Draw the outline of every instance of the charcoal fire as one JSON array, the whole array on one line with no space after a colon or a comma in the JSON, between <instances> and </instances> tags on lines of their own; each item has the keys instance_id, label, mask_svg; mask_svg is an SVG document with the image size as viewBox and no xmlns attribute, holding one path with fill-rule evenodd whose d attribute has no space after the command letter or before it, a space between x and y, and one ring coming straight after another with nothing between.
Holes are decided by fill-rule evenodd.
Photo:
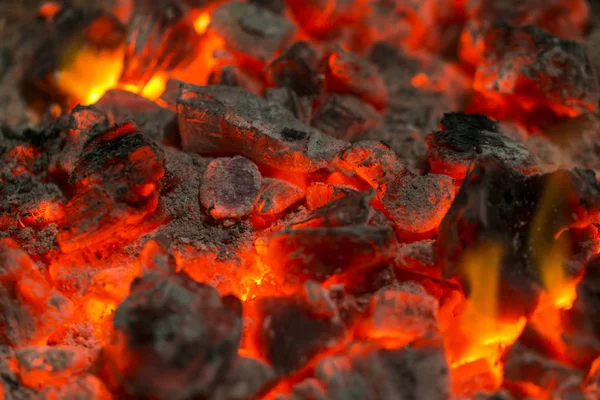
<instances>
[{"instance_id":1,"label":"charcoal fire","mask_svg":"<svg viewBox=\"0 0 600 400\"><path fill-rule=\"evenodd\" d=\"M599 65L600 2L593 0L159 0L46 1L30 0L0 6L0 399L301 400L600 399L600 162Z\"/></svg>"}]
</instances>

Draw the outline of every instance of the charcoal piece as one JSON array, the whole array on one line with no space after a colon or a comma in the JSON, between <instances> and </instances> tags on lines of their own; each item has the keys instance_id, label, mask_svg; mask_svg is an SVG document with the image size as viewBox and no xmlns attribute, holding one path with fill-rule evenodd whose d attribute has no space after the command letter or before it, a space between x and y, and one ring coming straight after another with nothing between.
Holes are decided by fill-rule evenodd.
<instances>
[{"instance_id":1,"label":"charcoal piece","mask_svg":"<svg viewBox=\"0 0 600 400\"><path fill-rule=\"evenodd\" d=\"M349 146L346 142L332 138L298 121L289 110L266 101L239 88L222 86L210 86L204 87L185 85L178 101L179 124L182 140L182 148L186 151L203 154L235 153L245 156L253 161L286 171L295 172L311 172L324 167L335 165L343 149Z\"/></svg>"},{"instance_id":2,"label":"charcoal piece","mask_svg":"<svg viewBox=\"0 0 600 400\"><path fill-rule=\"evenodd\" d=\"M59 245L64 252L70 252L82 247L100 245L112 237L126 232L126 228L140 223L145 217L153 214L158 204L158 181L164 174L164 154L162 148L138 131L134 123L126 123L96 134L87 141L71 175L71 180L75 185L75 194L66 205L67 222L63 230L58 236ZM139 234L150 227L138 224Z\"/></svg>"},{"instance_id":3,"label":"charcoal piece","mask_svg":"<svg viewBox=\"0 0 600 400\"><path fill-rule=\"evenodd\" d=\"M306 203L309 210L314 210L322 207L332 202L341 198L357 192L357 190L351 186L330 184L320 182L316 182L307 187L306 192Z\"/></svg>"},{"instance_id":4,"label":"charcoal piece","mask_svg":"<svg viewBox=\"0 0 600 400\"><path fill-rule=\"evenodd\" d=\"M107 191L103 186L91 185L78 193L67 203L65 211L66 217L66 223L64 228L56 237L62 252L69 253L84 247L97 247L108 241L109 239L122 236L127 229L136 225L139 233L144 233L144 226L140 224L146 216L151 215L157 208L158 194L156 193L132 207L124 203L117 201L112 193Z\"/></svg>"},{"instance_id":5,"label":"charcoal piece","mask_svg":"<svg viewBox=\"0 0 600 400\"><path fill-rule=\"evenodd\" d=\"M43 389L49 386L61 386L67 384L71 379L89 372L98 358L99 352L73 346L33 346L20 349L15 352L15 357L19 375L21 382L25 385L37 389Z\"/></svg>"},{"instance_id":6,"label":"charcoal piece","mask_svg":"<svg viewBox=\"0 0 600 400\"><path fill-rule=\"evenodd\" d=\"M441 279L441 271L436 261L436 241L432 240L424 240L403 245L394 253L393 263L395 267L410 272L422 275L436 279Z\"/></svg>"},{"instance_id":7,"label":"charcoal piece","mask_svg":"<svg viewBox=\"0 0 600 400\"><path fill-rule=\"evenodd\" d=\"M294 43L280 56L267 66L265 73L267 79L274 85L278 87L285 87L290 89L300 96L316 96L321 94L324 77L318 73L317 55L316 52L307 42L300 41Z\"/></svg>"},{"instance_id":8,"label":"charcoal piece","mask_svg":"<svg viewBox=\"0 0 600 400\"><path fill-rule=\"evenodd\" d=\"M577 287L577 296L571 309L563 311L562 319L564 332L563 336L569 352L570 357L576 365L588 367L600 354L600 324L599 320L600 312L600 257L596 256L590 260L585 266L584 273L582 278Z\"/></svg>"},{"instance_id":9,"label":"charcoal piece","mask_svg":"<svg viewBox=\"0 0 600 400\"><path fill-rule=\"evenodd\" d=\"M385 347L400 348L418 339L435 336L439 332L437 319L438 303L436 299L425 291L419 284L413 286L406 286L394 289L382 289L374 295L365 314L358 324L358 331L362 337L371 339Z\"/></svg>"},{"instance_id":10,"label":"charcoal piece","mask_svg":"<svg viewBox=\"0 0 600 400\"><path fill-rule=\"evenodd\" d=\"M507 352L504 357L504 379L513 383L526 383L529 385L534 385L545 391L552 392L557 389L562 385L569 383L574 380L576 385L581 385L583 378L583 372L573 367L547 358L535 352L518 342L515 342Z\"/></svg>"},{"instance_id":11,"label":"charcoal piece","mask_svg":"<svg viewBox=\"0 0 600 400\"><path fill-rule=\"evenodd\" d=\"M371 222L374 215L374 211L371 205L375 197L375 191L372 189L362 192L352 192L308 213L300 219L295 221L290 225L294 228L307 227L337 227L363 225Z\"/></svg>"},{"instance_id":12,"label":"charcoal piece","mask_svg":"<svg viewBox=\"0 0 600 400\"><path fill-rule=\"evenodd\" d=\"M15 242L9 239L0 239L0 345L8 345L16 347L21 347L35 343L50 335L52 331L70 319L74 313L74 305L49 283L25 252L19 248Z\"/></svg>"},{"instance_id":13,"label":"charcoal piece","mask_svg":"<svg viewBox=\"0 0 600 400\"><path fill-rule=\"evenodd\" d=\"M129 122L109 129L94 136L85 143L82 154L76 164L71 179L76 183L78 191L82 191L92 184L100 184L110 193L114 196L116 201L122 201L128 204L136 204L155 192L157 182L164 175L164 154L162 148L143 135L133 123Z\"/></svg>"},{"instance_id":14,"label":"charcoal piece","mask_svg":"<svg viewBox=\"0 0 600 400\"><path fill-rule=\"evenodd\" d=\"M225 398L231 400L244 400L254 398L267 386L275 381L276 374L272 367L259 360L242 356L238 356L233 363L229 372L222 382L216 389L214 395L217 398Z\"/></svg>"},{"instance_id":15,"label":"charcoal piece","mask_svg":"<svg viewBox=\"0 0 600 400\"><path fill-rule=\"evenodd\" d=\"M363 101L359 98L351 95L330 95L322 102L315 112L312 120L311 125L323 132L336 138L349 141L354 141L362 138L365 134L379 123L380 117L376 110L369 104Z\"/></svg>"},{"instance_id":16,"label":"charcoal piece","mask_svg":"<svg viewBox=\"0 0 600 400\"><path fill-rule=\"evenodd\" d=\"M261 249L264 262L268 265L279 275L292 282L310 279L323 281L335 274L354 269L359 270L374 266L384 260L386 247L394 238L393 231L387 227L381 227L365 225L326 227L287 229L273 234L267 238L263 249Z\"/></svg>"},{"instance_id":17,"label":"charcoal piece","mask_svg":"<svg viewBox=\"0 0 600 400\"><path fill-rule=\"evenodd\" d=\"M256 212L260 215L276 215L304 198L305 192L299 187L286 181L272 178L263 178L259 196L256 201L255 206Z\"/></svg>"},{"instance_id":18,"label":"charcoal piece","mask_svg":"<svg viewBox=\"0 0 600 400\"><path fill-rule=\"evenodd\" d=\"M148 272L132 282L130 295L120 304L115 312L113 321L115 330L111 343L106 350L107 367L112 375L128 394L137 397L156 397L174 399L185 399L208 396L226 374L236 357L241 335L241 302L233 296L221 297L216 289L208 285L196 282L184 273L168 275L152 272Z\"/></svg>"},{"instance_id":19,"label":"charcoal piece","mask_svg":"<svg viewBox=\"0 0 600 400\"><path fill-rule=\"evenodd\" d=\"M135 93L118 89L112 89L105 93L103 97L95 103L95 107L99 108L111 116L113 121L121 121L130 120L134 122L141 132L156 142L160 143L171 140L177 133L177 128L176 113L170 109L160 106L155 102Z\"/></svg>"},{"instance_id":20,"label":"charcoal piece","mask_svg":"<svg viewBox=\"0 0 600 400\"><path fill-rule=\"evenodd\" d=\"M304 366L315 356L320 352L334 347L343 341L346 329L333 306L332 313L324 313L320 304L308 302L302 293L297 295L288 297L265 297L257 299L255 306L259 319L255 321L256 329L253 333L253 338L262 355L273 367L278 374L289 374ZM322 295L328 298L327 291Z\"/></svg>"},{"instance_id":21,"label":"charcoal piece","mask_svg":"<svg viewBox=\"0 0 600 400\"><path fill-rule=\"evenodd\" d=\"M235 1L222 4L211 13L211 22L207 30L223 38L228 49L243 58L247 58L262 65L273 57L286 43L295 31L294 25L288 20L252 3L244 3Z\"/></svg>"},{"instance_id":22,"label":"charcoal piece","mask_svg":"<svg viewBox=\"0 0 600 400\"><path fill-rule=\"evenodd\" d=\"M326 77L327 88L331 91L341 93L351 93L360 97L364 100L372 104L376 109L382 109L386 107L388 99L388 91L383 78L376 65L373 64L368 60L352 53L339 48L330 54L327 60Z\"/></svg>"},{"instance_id":23,"label":"charcoal piece","mask_svg":"<svg viewBox=\"0 0 600 400\"><path fill-rule=\"evenodd\" d=\"M69 115L66 130L66 138L63 150L52 155L50 161L50 172L60 179L65 175L70 176L75 168L75 164L82 152L85 143L95 134L109 128L109 121L107 115L100 109L94 106L76 106Z\"/></svg>"},{"instance_id":24,"label":"charcoal piece","mask_svg":"<svg viewBox=\"0 0 600 400\"><path fill-rule=\"evenodd\" d=\"M188 10L181 0L136 0L128 25L123 70L119 81L141 87L145 86L157 72L170 71L181 65L192 57L196 50L195 44L198 37L190 20L187 16Z\"/></svg>"},{"instance_id":25,"label":"charcoal piece","mask_svg":"<svg viewBox=\"0 0 600 400\"><path fill-rule=\"evenodd\" d=\"M349 398L368 398L373 393L377 393L381 398L422 399L442 400L450 397L450 375L441 339L436 338L427 340L419 340L399 349L385 349L366 344L357 343L352 345L341 354L329 357L319 362L315 370L315 375L319 380L330 398L336 399Z\"/></svg>"},{"instance_id":26,"label":"charcoal piece","mask_svg":"<svg viewBox=\"0 0 600 400\"><path fill-rule=\"evenodd\" d=\"M240 74L239 68L235 66L228 65L226 66L218 66L212 71L208 78L208 84L213 85L238 86L242 86L240 82Z\"/></svg>"},{"instance_id":27,"label":"charcoal piece","mask_svg":"<svg viewBox=\"0 0 600 400\"><path fill-rule=\"evenodd\" d=\"M39 393L37 399L42 400L67 399L88 400L98 400L111 399L112 395L102 381L93 375L87 374L69 381L68 383L60 387L48 387Z\"/></svg>"},{"instance_id":28,"label":"charcoal piece","mask_svg":"<svg viewBox=\"0 0 600 400\"><path fill-rule=\"evenodd\" d=\"M251 161L238 155L232 158L217 158L209 164L204 174L203 180L199 190L199 202L216 219L230 218L235 219L244 217L252 211L261 189L261 176L257 166Z\"/></svg>"},{"instance_id":29,"label":"charcoal piece","mask_svg":"<svg viewBox=\"0 0 600 400\"><path fill-rule=\"evenodd\" d=\"M387 144L376 141L366 140L357 142L343 152L342 159L349 167L347 168L353 171L371 186L381 192L385 187L389 183L399 176L412 176L406 168L401 162L397 154Z\"/></svg>"},{"instance_id":30,"label":"charcoal piece","mask_svg":"<svg viewBox=\"0 0 600 400\"><path fill-rule=\"evenodd\" d=\"M463 261L469 249L485 246L499 246L503 252L498 265L499 283L499 313L508 318L526 316L533 311L543 286L541 282L542 254L549 251L559 233L570 227L584 227L594 220L600 205L600 187L593 172L576 169L572 171L560 170L549 174L526 176L493 158L484 158L476 161L472 170L465 180L450 209L440 225L437 243L437 257L445 277L458 276L469 292ZM544 203L552 204L543 220L543 227L532 232L533 226L540 226L536 219ZM577 239L570 230L563 233L569 244ZM548 248L533 248L533 242L540 244ZM564 271L569 276L578 271Z\"/></svg>"},{"instance_id":31,"label":"charcoal piece","mask_svg":"<svg viewBox=\"0 0 600 400\"><path fill-rule=\"evenodd\" d=\"M516 107L518 112L532 102L548 107L559 115L577 116L589 110L595 110L599 101L598 83L589 58L581 45L575 42L559 39L536 27L532 26L513 28L507 25L503 25L489 31L485 37L485 51L477 68L473 86L477 92L494 97L505 96L506 105L494 113L505 113ZM520 96L524 99L521 106L519 102ZM499 114L499 117L508 117L504 114Z\"/></svg>"},{"instance_id":32,"label":"charcoal piece","mask_svg":"<svg viewBox=\"0 0 600 400\"><path fill-rule=\"evenodd\" d=\"M421 176L400 175L388 184L385 193L381 199L384 206L384 212L394 224L399 235L408 234L421 234L437 229L452 204L454 197L454 179L444 175L429 174Z\"/></svg>"},{"instance_id":33,"label":"charcoal piece","mask_svg":"<svg viewBox=\"0 0 600 400\"><path fill-rule=\"evenodd\" d=\"M481 115L466 115L462 113L454 113L443 117L442 124L445 129L431 134L427 139L429 150L429 160L431 167L431 172L438 174L444 174L458 180L463 180L466 176L471 165L475 159L479 157L492 156L498 159L508 166L528 175L538 172L538 160L524 145L509 138L500 131L494 122Z\"/></svg>"}]
</instances>

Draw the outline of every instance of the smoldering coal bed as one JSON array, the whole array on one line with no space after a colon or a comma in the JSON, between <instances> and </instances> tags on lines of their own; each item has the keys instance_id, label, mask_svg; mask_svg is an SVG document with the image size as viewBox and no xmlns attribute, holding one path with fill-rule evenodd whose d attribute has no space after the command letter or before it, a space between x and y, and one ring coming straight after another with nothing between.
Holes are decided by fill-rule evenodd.
<instances>
[{"instance_id":1,"label":"smoldering coal bed","mask_svg":"<svg viewBox=\"0 0 600 400\"><path fill-rule=\"evenodd\" d=\"M248 0L165 0L47 1L0 2L0 399L321 400L600 399L600 184L594 172L600 168L599 68L600 4L590 0Z\"/></svg>"}]
</instances>

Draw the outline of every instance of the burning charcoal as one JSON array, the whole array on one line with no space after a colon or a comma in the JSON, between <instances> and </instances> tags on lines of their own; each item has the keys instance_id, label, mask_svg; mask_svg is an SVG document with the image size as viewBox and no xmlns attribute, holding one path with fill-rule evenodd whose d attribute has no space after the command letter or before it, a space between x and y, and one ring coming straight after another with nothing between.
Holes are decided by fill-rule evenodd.
<instances>
[{"instance_id":1,"label":"burning charcoal","mask_svg":"<svg viewBox=\"0 0 600 400\"><path fill-rule=\"evenodd\" d=\"M436 242L432 240L423 240L418 242L402 245L395 253L394 262L394 266L406 271L412 272L436 279L441 279L441 272L436 262Z\"/></svg>"},{"instance_id":2,"label":"burning charcoal","mask_svg":"<svg viewBox=\"0 0 600 400\"><path fill-rule=\"evenodd\" d=\"M326 77L327 77L327 86L330 91L341 93L351 93L361 97L378 109L382 109L386 107L388 98L388 91L383 79L376 66L369 61L357 55L338 48L328 57Z\"/></svg>"},{"instance_id":3,"label":"burning charcoal","mask_svg":"<svg viewBox=\"0 0 600 400\"><path fill-rule=\"evenodd\" d=\"M261 390L274 381L276 377L275 371L265 363L256 359L240 356L232 364L230 371L221 384L215 391L214 398L225 398L231 400L242 400L255 398Z\"/></svg>"},{"instance_id":4,"label":"burning charcoal","mask_svg":"<svg viewBox=\"0 0 600 400\"><path fill-rule=\"evenodd\" d=\"M574 380L577 387L582 383L583 377L582 371L567 365L549 359L529 349L517 341L508 351L504 358L504 379L512 384L517 384L522 383L528 385L534 385L546 392L551 392Z\"/></svg>"},{"instance_id":5,"label":"burning charcoal","mask_svg":"<svg viewBox=\"0 0 600 400\"><path fill-rule=\"evenodd\" d=\"M242 58L246 58L261 65L270 60L285 44L295 31L295 27L290 21L254 4L234 1L223 4L212 12L208 32L212 32L223 38L228 49Z\"/></svg>"},{"instance_id":6,"label":"burning charcoal","mask_svg":"<svg viewBox=\"0 0 600 400\"><path fill-rule=\"evenodd\" d=\"M87 400L109 400L113 398L111 394L101 380L92 375L87 374L71 380L63 386L59 387L47 387L40 393L38 399L43 400L68 399Z\"/></svg>"},{"instance_id":7,"label":"burning charcoal","mask_svg":"<svg viewBox=\"0 0 600 400\"><path fill-rule=\"evenodd\" d=\"M72 179L76 185L76 194L67 205L67 228L59 235L58 240L62 250L68 252L83 246L96 245L127 226L138 223L146 216L155 211L158 197L157 183L164 173L164 155L162 149L138 131L134 124L126 123L97 134L87 142L72 174Z\"/></svg>"},{"instance_id":8,"label":"burning charcoal","mask_svg":"<svg viewBox=\"0 0 600 400\"><path fill-rule=\"evenodd\" d=\"M304 288L304 293L289 297L265 297L257 299L255 306L259 318L255 323L256 329L253 333L253 339L262 355L273 367L277 373L288 374L304 366L315 356L320 352L334 347L342 342L346 331L345 327L340 319L327 291L313 282L307 282Z\"/></svg>"},{"instance_id":9,"label":"burning charcoal","mask_svg":"<svg viewBox=\"0 0 600 400\"><path fill-rule=\"evenodd\" d=\"M226 374L235 359L241 336L241 305L238 299L231 296L223 297L211 286L193 281L188 275L182 273L166 276L153 272L149 272L133 282L130 295L119 306L114 315L115 333L112 342L106 350L107 367L112 375L129 395L139 397L156 397L174 399L185 399L208 396L214 387Z\"/></svg>"},{"instance_id":10,"label":"burning charcoal","mask_svg":"<svg viewBox=\"0 0 600 400\"><path fill-rule=\"evenodd\" d=\"M315 182L308 187L306 191L306 200L308 209L313 210L320 208L334 201L357 192L357 190L351 186L328 184L319 182Z\"/></svg>"},{"instance_id":11,"label":"burning charcoal","mask_svg":"<svg viewBox=\"0 0 600 400\"><path fill-rule=\"evenodd\" d=\"M407 169L401 164L397 154L384 143L375 141L360 141L355 143L343 153L342 160L349 165L349 169L352 170L374 188L378 189L380 192L385 185L394 180L395 177L403 175L409 175Z\"/></svg>"},{"instance_id":12,"label":"burning charcoal","mask_svg":"<svg viewBox=\"0 0 600 400\"><path fill-rule=\"evenodd\" d=\"M18 248L15 242L9 239L1 239L0 244L0 343L19 347L40 341L58 327L69 320L73 316L74 308L71 302L51 285L33 263L27 254Z\"/></svg>"},{"instance_id":13,"label":"burning charcoal","mask_svg":"<svg viewBox=\"0 0 600 400\"><path fill-rule=\"evenodd\" d=\"M297 172L310 172L334 164L344 148L348 146L346 142L334 139L296 120L291 112L283 107L277 106L238 88L222 86L214 86L202 87L186 85L178 101L179 125L182 138L182 148L187 151L203 154L234 153L242 155L256 162L262 163L284 171Z\"/></svg>"},{"instance_id":14,"label":"burning charcoal","mask_svg":"<svg viewBox=\"0 0 600 400\"><path fill-rule=\"evenodd\" d=\"M33 346L17 350L15 354L19 377L22 383L27 386L38 389L43 389L48 386L61 386L66 384L72 379L78 376L89 372L97 358L99 353L81 347L57 346L52 347L44 346Z\"/></svg>"},{"instance_id":15,"label":"burning charcoal","mask_svg":"<svg viewBox=\"0 0 600 400\"><path fill-rule=\"evenodd\" d=\"M600 355L600 322L598 317L600 314L600 257L596 256L586 264L583 276L577 287L577 297L571 309L564 311L562 318L565 331L563 336L568 348L570 356L577 366L588 366L596 358Z\"/></svg>"},{"instance_id":16,"label":"burning charcoal","mask_svg":"<svg viewBox=\"0 0 600 400\"><path fill-rule=\"evenodd\" d=\"M516 28L502 26L491 30L485 37L485 51L481 61L478 65L473 86L484 98L494 98L497 105L499 96L502 103L498 109L488 110L485 104L475 104L474 108L481 108L499 119L517 118L524 110L528 110L532 102L550 108L557 115L577 116L589 110L596 110L599 98L598 84L589 58L580 44L573 42L559 39L538 28L531 26ZM511 112L518 113L511 116Z\"/></svg>"},{"instance_id":17,"label":"burning charcoal","mask_svg":"<svg viewBox=\"0 0 600 400\"><path fill-rule=\"evenodd\" d=\"M417 339L434 336L438 331L438 323L437 319L438 303L436 299L425 291L420 285L416 284L415 288L383 289L376 293L371 302L364 318L359 323L358 331L362 337L368 338L387 348L400 348Z\"/></svg>"},{"instance_id":18,"label":"burning charcoal","mask_svg":"<svg viewBox=\"0 0 600 400\"><path fill-rule=\"evenodd\" d=\"M371 206L371 204L375 196L375 191L371 189L364 192L354 192L342 197L308 213L304 218L296 221L292 224L293 228L308 227L336 227L360 225L370 223L374 215L374 211Z\"/></svg>"},{"instance_id":19,"label":"burning charcoal","mask_svg":"<svg viewBox=\"0 0 600 400\"><path fill-rule=\"evenodd\" d=\"M108 129L108 119L105 113L94 106L77 106L72 111L68 118L66 141L65 145L61 152L53 156L50 164L51 172L55 175L65 175L69 176L73 171L76 163L83 149L84 145L95 133Z\"/></svg>"},{"instance_id":20,"label":"burning charcoal","mask_svg":"<svg viewBox=\"0 0 600 400\"><path fill-rule=\"evenodd\" d=\"M317 55L314 49L306 42L300 41L293 44L279 57L272 62L267 68L265 72L267 79L274 85L278 87L285 87L290 89L300 96L319 96L322 90L323 76L317 73Z\"/></svg>"},{"instance_id":21,"label":"burning charcoal","mask_svg":"<svg viewBox=\"0 0 600 400\"><path fill-rule=\"evenodd\" d=\"M446 114L442 122L443 129L428 136L429 160L432 173L444 174L461 181L466 177L468 170L475 159L479 157L491 155L500 160L506 165L526 174L538 173L537 159L524 145L513 140L501 133L496 123L484 116L476 114L468 115L461 113Z\"/></svg>"},{"instance_id":22,"label":"burning charcoal","mask_svg":"<svg viewBox=\"0 0 600 400\"><path fill-rule=\"evenodd\" d=\"M387 189L381 200L384 206L384 213L394 222L398 235L411 234L420 234L432 231L438 227L452 204L454 197L454 180L444 175L428 174L428 175L412 177L405 175L399 176L387 185Z\"/></svg>"},{"instance_id":23,"label":"burning charcoal","mask_svg":"<svg viewBox=\"0 0 600 400\"><path fill-rule=\"evenodd\" d=\"M255 205L256 212L260 215L271 215L278 214L297 202L303 199L305 195L304 191L299 187L286 181L272 178L263 178L260 193Z\"/></svg>"},{"instance_id":24,"label":"burning charcoal","mask_svg":"<svg viewBox=\"0 0 600 400\"><path fill-rule=\"evenodd\" d=\"M261 175L257 166L251 161L239 155L232 158L219 158L210 163L204 174L204 178L199 190L199 200L202 206L206 208L211 215L217 219L229 218L236 219L244 217L251 212L259 195L261 187Z\"/></svg>"},{"instance_id":25,"label":"burning charcoal","mask_svg":"<svg viewBox=\"0 0 600 400\"><path fill-rule=\"evenodd\" d=\"M138 203L155 192L157 181L164 175L164 155L162 149L142 134L133 123L125 123L98 134L89 140L84 146L82 154L75 167L72 178L81 191L93 183L99 183L115 196L115 200L133 204Z\"/></svg>"},{"instance_id":26,"label":"burning charcoal","mask_svg":"<svg viewBox=\"0 0 600 400\"><path fill-rule=\"evenodd\" d=\"M550 291L556 283L548 275L572 276L578 272L564 270L563 262L556 263L546 258L547 253L553 254L552 259L564 260L566 254L556 254L557 244L565 242L564 246L573 246L569 242L577 240L571 231L562 232L569 227L585 227L597 216L600 205L600 186L592 172L575 169L571 171L560 170L550 174L525 176L493 158L476 160L474 168L464 182L453 204L441 224L437 241L437 256L446 277L458 276L469 292L468 269L489 267L493 269L498 268L499 301L500 315L508 317L519 317L530 314L535 307L541 290L545 286ZM489 260L476 266L466 258L470 255L467 250L483 246L492 255L492 248L498 247L500 254L497 266L489 266L494 262ZM561 231L564 235L561 240L556 239Z\"/></svg>"},{"instance_id":27,"label":"burning charcoal","mask_svg":"<svg viewBox=\"0 0 600 400\"><path fill-rule=\"evenodd\" d=\"M195 51L195 45L197 36L192 23L187 16L187 9L181 0L135 0L135 6L129 20L123 69L120 81L140 87L145 86L157 72L169 71L184 63Z\"/></svg>"},{"instance_id":28,"label":"burning charcoal","mask_svg":"<svg viewBox=\"0 0 600 400\"><path fill-rule=\"evenodd\" d=\"M140 95L130 92L117 89L113 89L106 92L102 98L95 103L95 107L99 108L111 116L113 121L122 121L129 120L133 121L142 133L159 143L174 136L176 132L176 112L160 106L156 103Z\"/></svg>"},{"instance_id":29,"label":"burning charcoal","mask_svg":"<svg viewBox=\"0 0 600 400\"><path fill-rule=\"evenodd\" d=\"M291 281L311 279L325 280L334 274L353 269L361 269L376 265L383 260L386 246L393 238L393 233L388 227L378 227L366 225L355 225L357 226L326 227L287 229L276 233L267 238L263 248L261 248L263 261L279 274Z\"/></svg>"},{"instance_id":30,"label":"burning charcoal","mask_svg":"<svg viewBox=\"0 0 600 400\"><path fill-rule=\"evenodd\" d=\"M368 131L373 128L378 124L380 117L376 110L369 104L354 96L348 95L329 95L323 102L315 112L311 125L315 127L324 133L337 138L345 140L352 141L359 139Z\"/></svg>"},{"instance_id":31,"label":"burning charcoal","mask_svg":"<svg viewBox=\"0 0 600 400\"><path fill-rule=\"evenodd\" d=\"M316 366L315 374L324 388L329 398L337 399L348 398L368 398L373 393L377 393L380 398L421 399L443 400L448 398L450 394L450 375L441 340L436 338L432 340L419 340L399 349L382 349L369 345L357 343L352 345L341 354L326 358Z\"/></svg>"}]
</instances>

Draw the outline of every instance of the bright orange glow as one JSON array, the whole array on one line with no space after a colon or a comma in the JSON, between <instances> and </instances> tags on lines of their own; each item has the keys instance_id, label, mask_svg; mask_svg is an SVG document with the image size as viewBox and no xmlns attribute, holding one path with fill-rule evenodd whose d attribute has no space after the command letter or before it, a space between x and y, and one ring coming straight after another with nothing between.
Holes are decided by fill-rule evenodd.
<instances>
[{"instance_id":1,"label":"bright orange glow","mask_svg":"<svg viewBox=\"0 0 600 400\"><path fill-rule=\"evenodd\" d=\"M55 79L58 87L67 95L85 105L93 104L108 90L117 86L123 66L123 48L112 50L101 50L84 45L73 44L65 52L59 64L59 68L55 72Z\"/></svg>"},{"instance_id":2,"label":"bright orange glow","mask_svg":"<svg viewBox=\"0 0 600 400\"><path fill-rule=\"evenodd\" d=\"M207 12L203 12L194 22L194 28L196 32L200 35L203 35L206 31L210 22L210 14Z\"/></svg>"}]
</instances>

